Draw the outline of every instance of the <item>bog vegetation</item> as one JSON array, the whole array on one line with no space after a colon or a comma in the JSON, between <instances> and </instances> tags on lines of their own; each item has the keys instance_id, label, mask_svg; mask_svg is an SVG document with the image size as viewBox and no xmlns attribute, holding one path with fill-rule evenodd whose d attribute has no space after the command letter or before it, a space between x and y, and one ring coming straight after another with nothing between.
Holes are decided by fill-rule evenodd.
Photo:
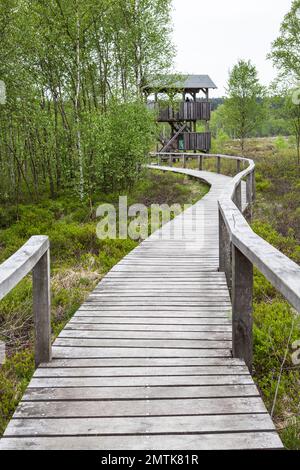
<instances>
[{"instance_id":1,"label":"bog vegetation","mask_svg":"<svg viewBox=\"0 0 300 470\"><path fill-rule=\"evenodd\" d=\"M120 190L110 194L98 192L93 194L93 202L87 201L83 202L62 195L54 200L44 198L38 203L12 205L4 209L1 219L0 246L0 263L13 253L33 234L47 234L51 241L51 303L52 335L54 339L100 280L110 269L138 244L139 240L99 240L96 236L96 209L100 203L111 203L118 209ZM1 301L0 312L0 338L5 341L8 357L0 372L0 434L3 432L34 370L34 362L33 353L34 337L32 311L32 278L28 276L8 295ZM142 178L126 193L129 205L137 203L145 204L149 208L151 204L166 203L193 204L207 192L208 186L188 179L181 175L156 172L143 172ZM150 210L149 211L149 230L151 225Z\"/></svg>"}]
</instances>

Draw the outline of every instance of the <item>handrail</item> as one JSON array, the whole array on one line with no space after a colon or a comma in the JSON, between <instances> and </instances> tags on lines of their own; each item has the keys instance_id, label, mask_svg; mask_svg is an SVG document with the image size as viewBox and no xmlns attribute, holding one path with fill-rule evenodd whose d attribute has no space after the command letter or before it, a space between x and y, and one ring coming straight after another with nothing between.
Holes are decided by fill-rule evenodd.
<instances>
[{"instance_id":1,"label":"handrail","mask_svg":"<svg viewBox=\"0 0 300 470\"><path fill-rule=\"evenodd\" d=\"M256 166L252 160L244 159L250 163L247 169L235 176L225 189L219 200L219 207L227 229L231 235L231 241L262 273L271 283L289 302L299 313L300 311L300 266L294 262L254 232L241 213L238 207L234 204L233 200L236 189L243 178L251 173Z\"/></svg>"},{"instance_id":2,"label":"handrail","mask_svg":"<svg viewBox=\"0 0 300 470\"><path fill-rule=\"evenodd\" d=\"M300 313L300 266L294 262L254 232L243 215L241 191L242 180L246 179L246 193L247 205L244 211L251 217L251 208L255 198L255 163L251 159L218 154L182 154L178 153L171 155L182 159L204 157L217 159L219 173L221 169L221 159L231 159L247 163L248 167L235 175L225 187L223 192L218 200L219 214L219 270L225 272L228 285L231 291L232 303L233 341L233 356L244 359L250 369L252 368L252 320L253 280L253 265L257 268L284 298ZM161 155L150 154L160 159Z\"/></svg>"},{"instance_id":3,"label":"handrail","mask_svg":"<svg viewBox=\"0 0 300 470\"><path fill-rule=\"evenodd\" d=\"M0 301L31 271L33 272L33 308L35 327L35 362L37 367L42 362L49 362L51 359L51 336L50 313L50 248L48 236L32 236L20 249L4 262L0 266Z\"/></svg>"}]
</instances>

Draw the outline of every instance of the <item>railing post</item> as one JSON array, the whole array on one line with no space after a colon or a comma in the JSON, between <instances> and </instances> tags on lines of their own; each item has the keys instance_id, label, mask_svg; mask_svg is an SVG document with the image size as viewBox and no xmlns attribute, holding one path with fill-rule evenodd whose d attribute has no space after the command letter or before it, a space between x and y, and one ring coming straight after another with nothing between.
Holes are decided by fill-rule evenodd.
<instances>
[{"instance_id":1,"label":"railing post","mask_svg":"<svg viewBox=\"0 0 300 470\"><path fill-rule=\"evenodd\" d=\"M241 170L241 162L238 158L237 163L237 172L238 174Z\"/></svg>"},{"instance_id":2,"label":"railing post","mask_svg":"<svg viewBox=\"0 0 300 470\"><path fill-rule=\"evenodd\" d=\"M4 342L0 340L0 367L5 361L6 352L5 348L5 344Z\"/></svg>"},{"instance_id":3,"label":"railing post","mask_svg":"<svg viewBox=\"0 0 300 470\"><path fill-rule=\"evenodd\" d=\"M249 224L251 222L252 218L252 173L249 173L246 180L246 196L247 208L244 214L245 217Z\"/></svg>"},{"instance_id":4,"label":"railing post","mask_svg":"<svg viewBox=\"0 0 300 470\"><path fill-rule=\"evenodd\" d=\"M221 157L219 156L217 156L217 173L220 174L221 172Z\"/></svg>"},{"instance_id":5,"label":"railing post","mask_svg":"<svg viewBox=\"0 0 300 470\"><path fill-rule=\"evenodd\" d=\"M256 199L256 186L255 175L255 171L253 168L252 177L252 201L253 203Z\"/></svg>"},{"instance_id":6,"label":"railing post","mask_svg":"<svg viewBox=\"0 0 300 470\"><path fill-rule=\"evenodd\" d=\"M246 198L247 204L252 204L252 173L251 173L247 176L246 183Z\"/></svg>"},{"instance_id":7,"label":"railing post","mask_svg":"<svg viewBox=\"0 0 300 470\"><path fill-rule=\"evenodd\" d=\"M224 221L224 219L220 209L219 210L219 271L225 273L227 284L230 292L231 291L232 281L231 252L231 243L228 230Z\"/></svg>"},{"instance_id":8,"label":"railing post","mask_svg":"<svg viewBox=\"0 0 300 470\"><path fill-rule=\"evenodd\" d=\"M40 259L33 269L33 308L35 327L35 363L36 367L43 362L51 362L51 320L50 315L51 311L50 306L50 250L48 249Z\"/></svg>"},{"instance_id":9,"label":"railing post","mask_svg":"<svg viewBox=\"0 0 300 470\"><path fill-rule=\"evenodd\" d=\"M158 165L161 166L161 160L162 162L161 156L159 153L157 157L158 157Z\"/></svg>"},{"instance_id":10,"label":"railing post","mask_svg":"<svg viewBox=\"0 0 300 470\"><path fill-rule=\"evenodd\" d=\"M233 201L237 207L238 207L241 212L242 208L242 203L241 186L241 181L237 186L235 190L234 195Z\"/></svg>"},{"instance_id":11,"label":"railing post","mask_svg":"<svg viewBox=\"0 0 300 470\"><path fill-rule=\"evenodd\" d=\"M186 158L185 154L182 155L183 159L183 168L186 168Z\"/></svg>"},{"instance_id":12,"label":"railing post","mask_svg":"<svg viewBox=\"0 0 300 470\"><path fill-rule=\"evenodd\" d=\"M252 357L253 353L252 326L253 321L252 314L253 288L253 264L243 255L239 249L232 244L232 349L233 357L244 359L251 373L252 370Z\"/></svg>"},{"instance_id":13,"label":"railing post","mask_svg":"<svg viewBox=\"0 0 300 470\"><path fill-rule=\"evenodd\" d=\"M172 154L170 154L169 159L169 164L171 167L173 163L173 159Z\"/></svg>"},{"instance_id":14,"label":"railing post","mask_svg":"<svg viewBox=\"0 0 300 470\"><path fill-rule=\"evenodd\" d=\"M203 169L203 159L202 155L199 155L198 158L198 167L199 171L202 171Z\"/></svg>"}]
</instances>

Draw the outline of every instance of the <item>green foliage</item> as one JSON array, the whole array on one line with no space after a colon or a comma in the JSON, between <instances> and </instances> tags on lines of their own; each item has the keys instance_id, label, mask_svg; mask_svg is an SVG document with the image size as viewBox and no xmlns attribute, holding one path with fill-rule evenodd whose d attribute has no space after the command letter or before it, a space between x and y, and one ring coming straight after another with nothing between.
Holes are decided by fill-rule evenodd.
<instances>
[{"instance_id":1,"label":"green foliage","mask_svg":"<svg viewBox=\"0 0 300 470\"><path fill-rule=\"evenodd\" d=\"M300 0L293 0L290 10L284 18L280 30L280 36L272 43L272 50L269 56L273 61L274 65L284 74L286 80L288 76L298 81L300 77L300 12Z\"/></svg>"},{"instance_id":2,"label":"green foliage","mask_svg":"<svg viewBox=\"0 0 300 470\"><path fill-rule=\"evenodd\" d=\"M275 146L278 152L279 151L284 150L288 148L288 144L286 139L284 137L280 136L278 136L275 141Z\"/></svg>"},{"instance_id":3,"label":"green foliage","mask_svg":"<svg viewBox=\"0 0 300 470\"><path fill-rule=\"evenodd\" d=\"M25 200L38 200L47 192L53 199L62 190L72 192L72 197L84 197L92 194L95 188L105 191L125 189L139 177L139 167L154 141L154 118L145 108L142 94L143 88L151 74L166 73L172 60L173 50L170 39L170 24L171 0L150 0L130 1L93 0L71 2L66 0L44 2L27 0L7 0L0 3L0 78L6 83L7 95L6 104L0 104L0 168L1 176L0 201L19 202Z\"/></svg>"},{"instance_id":4,"label":"green foliage","mask_svg":"<svg viewBox=\"0 0 300 470\"><path fill-rule=\"evenodd\" d=\"M228 142L229 140L229 136L221 129L217 131L216 138L213 138L212 141L212 150L211 148L212 153L225 153L225 146Z\"/></svg>"},{"instance_id":5,"label":"green foliage","mask_svg":"<svg viewBox=\"0 0 300 470\"><path fill-rule=\"evenodd\" d=\"M290 130L295 137L298 164L300 167L300 102L299 98L300 94L299 84L300 80L300 52L300 0L293 0L290 10L284 18L280 30L280 36L272 43L272 50L269 56L273 61L274 65L278 68L280 74L278 82L282 82L285 88L289 78L290 82L294 83L296 87L291 93L285 92L286 97L285 104L286 115Z\"/></svg>"},{"instance_id":6,"label":"green foliage","mask_svg":"<svg viewBox=\"0 0 300 470\"><path fill-rule=\"evenodd\" d=\"M300 167L300 102L299 98L300 94L300 89L292 90L292 93L287 94L285 102L285 109L286 115L291 133L295 138L295 142L297 150L297 162Z\"/></svg>"},{"instance_id":7,"label":"green foliage","mask_svg":"<svg viewBox=\"0 0 300 470\"><path fill-rule=\"evenodd\" d=\"M33 354L29 351L23 351L16 354L12 357L6 360L5 364L0 369L0 435L4 432L7 422L11 417L19 401L22 396L29 381L34 371L34 363Z\"/></svg>"},{"instance_id":8,"label":"green foliage","mask_svg":"<svg viewBox=\"0 0 300 470\"><path fill-rule=\"evenodd\" d=\"M240 140L242 153L244 150L245 139L250 136L252 131L257 129L263 120L265 115L265 109L263 105L263 100L265 92L258 79L256 67L252 65L250 61L246 62L241 60L233 68L230 73L228 82L227 97L224 102L223 114L226 120L227 125L238 139Z\"/></svg>"},{"instance_id":9,"label":"green foliage","mask_svg":"<svg viewBox=\"0 0 300 470\"><path fill-rule=\"evenodd\" d=\"M132 187L133 184L141 175L140 167L146 162L146 157L153 142L156 129L153 114L149 112L143 103L137 102L126 104L120 104L116 101L112 101L109 106L109 110L105 116L89 114L87 121L86 134L90 145L89 145L95 155L89 169L90 177L87 189L91 195L99 186L105 191L109 192Z\"/></svg>"},{"instance_id":10,"label":"green foliage","mask_svg":"<svg viewBox=\"0 0 300 470\"><path fill-rule=\"evenodd\" d=\"M294 233L292 229L287 230L287 235L283 235L276 230L270 223L266 222L255 221L252 225L253 230L260 236L287 256L297 262L300 262L299 253L299 246Z\"/></svg>"},{"instance_id":11,"label":"green foliage","mask_svg":"<svg viewBox=\"0 0 300 470\"><path fill-rule=\"evenodd\" d=\"M284 445L287 450L300 450L300 421L299 417L295 416L288 420L285 427L281 430L280 435Z\"/></svg>"},{"instance_id":12,"label":"green foliage","mask_svg":"<svg viewBox=\"0 0 300 470\"><path fill-rule=\"evenodd\" d=\"M298 404L298 396L295 392L297 389L300 376L299 372L292 363L291 352L291 345L294 341L299 339L300 329L299 317L295 316L288 304L284 302L275 301L269 304L267 303L262 303L254 305L254 366L256 382L263 393L268 408L271 409L274 399L281 366L284 360L286 349L290 351L284 364L282 375L280 382L275 411L277 415L282 414L287 406L291 412L297 410ZM290 343L288 343L291 331L292 331Z\"/></svg>"}]
</instances>

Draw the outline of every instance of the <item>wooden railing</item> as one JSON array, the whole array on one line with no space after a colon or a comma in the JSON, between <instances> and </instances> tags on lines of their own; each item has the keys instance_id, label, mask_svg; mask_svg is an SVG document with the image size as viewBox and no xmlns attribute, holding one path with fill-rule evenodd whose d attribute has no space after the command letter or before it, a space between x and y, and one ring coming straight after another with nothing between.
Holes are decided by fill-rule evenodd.
<instances>
[{"instance_id":1,"label":"wooden railing","mask_svg":"<svg viewBox=\"0 0 300 470\"><path fill-rule=\"evenodd\" d=\"M188 151L189 150L196 150L209 151L211 147L211 133L209 132L186 132L181 134L183 138L183 146L184 150Z\"/></svg>"},{"instance_id":2,"label":"wooden railing","mask_svg":"<svg viewBox=\"0 0 300 470\"><path fill-rule=\"evenodd\" d=\"M216 172L221 173L221 159L230 160L234 160L236 163L236 168L237 172L240 172L241 166L241 162L247 160L241 157L233 157L225 155L220 155L205 153L199 153L171 152L154 152L149 154L151 159L152 158L156 159L157 163L160 164L163 162L167 162L171 167L174 161L182 161L183 168L186 168L186 164L188 160L197 160L197 169L202 171L204 168L204 163L205 159L214 159L216 162ZM253 188L255 188L254 179L253 181Z\"/></svg>"},{"instance_id":3,"label":"wooden railing","mask_svg":"<svg viewBox=\"0 0 300 470\"><path fill-rule=\"evenodd\" d=\"M211 117L211 102L203 100L205 101L189 102L179 102L173 106L169 106L165 104L161 103L148 103L148 109L155 110L158 112L158 121L161 122L195 121L202 120L209 121Z\"/></svg>"},{"instance_id":4,"label":"wooden railing","mask_svg":"<svg viewBox=\"0 0 300 470\"><path fill-rule=\"evenodd\" d=\"M0 265L0 300L6 295L32 270L33 276L33 310L35 329L35 363L37 367L42 362L49 362L51 359L51 334L50 311L50 256L49 239L45 236L32 236L21 248L8 259Z\"/></svg>"},{"instance_id":5,"label":"wooden railing","mask_svg":"<svg viewBox=\"0 0 300 470\"><path fill-rule=\"evenodd\" d=\"M244 359L250 370L252 369L252 356L253 352L252 337L252 331L253 317L252 313L253 293L253 265L257 268L283 297L300 313L300 266L291 260L259 236L253 232L242 212L248 212L255 199L255 163L249 159L224 155L190 154L176 154L167 156L170 161L175 157L183 160L184 167L187 158L196 158L199 162L199 169L202 169L203 158L216 158L216 166L219 173L221 172L221 163L222 159L236 160L238 173L225 187L223 192L218 201L219 211L219 270L225 273L228 285L231 293L232 307L232 337L233 357ZM242 208L241 185L246 179L246 205ZM160 154L151 154L152 158L156 157L160 161L164 157ZM240 171L241 162L247 165L246 169Z\"/></svg>"}]
</instances>

